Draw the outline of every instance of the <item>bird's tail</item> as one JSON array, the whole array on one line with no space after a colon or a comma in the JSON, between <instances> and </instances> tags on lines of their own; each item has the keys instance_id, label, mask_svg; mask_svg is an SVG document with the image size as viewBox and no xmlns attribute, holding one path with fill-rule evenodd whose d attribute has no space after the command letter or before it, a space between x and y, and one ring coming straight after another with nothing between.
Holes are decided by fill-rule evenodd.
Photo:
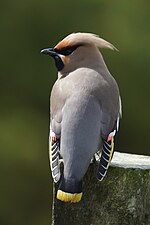
<instances>
[{"instance_id":1,"label":"bird's tail","mask_svg":"<svg viewBox=\"0 0 150 225\"><path fill-rule=\"evenodd\" d=\"M71 202L75 203L80 201L82 197L82 181L77 181L74 179L72 179L66 180L63 176L59 187L57 193L57 199L58 199L65 202Z\"/></svg>"}]
</instances>

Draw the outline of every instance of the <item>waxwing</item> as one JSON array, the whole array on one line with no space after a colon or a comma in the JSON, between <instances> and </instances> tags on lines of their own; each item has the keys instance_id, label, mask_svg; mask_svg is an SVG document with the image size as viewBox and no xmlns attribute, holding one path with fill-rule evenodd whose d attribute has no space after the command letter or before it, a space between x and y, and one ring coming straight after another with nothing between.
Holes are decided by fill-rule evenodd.
<instances>
[{"instance_id":1,"label":"waxwing","mask_svg":"<svg viewBox=\"0 0 150 225\"><path fill-rule=\"evenodd\" d=\"M60 182L57 192L57 199L67 202L80 202L82 195L82 180L95 153L99 150L101 150L101 155L98 168L97 177L100 181L104 178L113 155L115 136L118 130L119 122L121 115L121 101L118 87L116 82L110 73L98 48L107 48L113 50L117 50L113 45L96 35L89 33L72 33L66 37L53 48L47 48L40 51L44 54L50 55L54 59L56 67L58 71L58 77L51 91L50 104L50 130L49 147L50 165L53 178L55 183ZM60 172L60 159L63 159L63 173Z\"/></svg>"}]
</instances>

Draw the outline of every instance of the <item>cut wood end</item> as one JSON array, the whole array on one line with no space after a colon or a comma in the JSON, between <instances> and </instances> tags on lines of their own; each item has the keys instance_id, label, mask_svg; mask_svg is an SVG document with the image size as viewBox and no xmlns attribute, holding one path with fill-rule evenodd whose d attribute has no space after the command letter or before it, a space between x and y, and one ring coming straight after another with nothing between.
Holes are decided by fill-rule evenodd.
<instances>
[{"instance_id":1,"label":"cut wood end","mask_svg":"<svg viewBox=\"0 0 150 225\"><path fill-rule=\"evenodd\" d=\"M114 152L113 158L111 162L110 166L117 167L127 168L138 169L149 170L150 168L150 156L140 155L134 154L122 153L118 152Z\"/></svg>"}]
</instances>

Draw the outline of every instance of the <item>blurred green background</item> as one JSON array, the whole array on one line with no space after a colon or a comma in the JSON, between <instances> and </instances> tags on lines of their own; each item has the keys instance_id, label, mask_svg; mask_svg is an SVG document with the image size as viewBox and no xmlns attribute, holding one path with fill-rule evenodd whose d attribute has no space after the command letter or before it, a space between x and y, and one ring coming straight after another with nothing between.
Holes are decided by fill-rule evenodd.
<instances>
[{"instance_id":1,"label":"blurred green background","mask_svg":"<svg viewBox=\"0 0 150 225\"><path fill-rule=\"evenodd\" d=\"M117 150L123 152L129 152L149 155L150 107L149 101L150 93L150 13L150 2L145 0L141 1L134 1L81 0L72 1L66 0L61 1L55 0L33 0L19 1L1 0L0 13L0 50L1 54L0 63L0 126L1 130L0 137L0 150L1 154L0 169L1 176L0 191L0 225L50 225L51 217L52 189L52 179L49 171L48 158L49 107L49 96L51 88L56 78L56 70L53 62L51 59L40 54L40 50L45 47L52 47L61 39L70 33L80 31L91 32L98 34L105 39L113 43L120 51L119 53L106 50L102 51L107 64L111 72L116 79L119 85L121 93L123 105L123 117L118 138Z\"/></svg>"}]
</instances>

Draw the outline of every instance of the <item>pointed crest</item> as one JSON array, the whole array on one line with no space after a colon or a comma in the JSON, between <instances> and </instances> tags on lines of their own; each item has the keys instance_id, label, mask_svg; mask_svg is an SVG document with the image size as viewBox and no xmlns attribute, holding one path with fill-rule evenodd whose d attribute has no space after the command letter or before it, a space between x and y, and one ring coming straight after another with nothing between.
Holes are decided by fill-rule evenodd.
<instances>
[{"instance_id":1,"label":"pointed crest","mask_svg":"<svg viewBox=\"0 0 150 225\"><path fill-rule=\"evenodd\" d=\"M55 48L60 49L75 45L83 44L88 45L93 45L99 48L107 48L109 49L118 51L119 50L112 45L112 44L105 40L101 38L97 35L90 33L73 33L71 34L66 37L55 46Z\"/></svg>"}]
</instances>

